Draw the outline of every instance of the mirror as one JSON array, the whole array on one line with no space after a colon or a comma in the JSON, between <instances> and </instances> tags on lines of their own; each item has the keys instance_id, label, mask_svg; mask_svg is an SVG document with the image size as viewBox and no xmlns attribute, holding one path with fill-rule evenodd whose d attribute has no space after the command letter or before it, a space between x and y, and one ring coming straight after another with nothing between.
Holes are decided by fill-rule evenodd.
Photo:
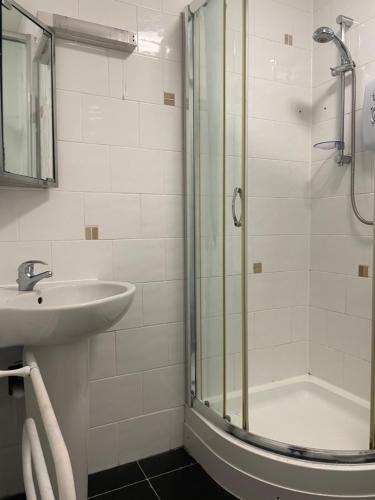
<instances>
[{"instance_id":1,"label":"mirror","mask_svg":"<svg viewBox=\"0 0 375 500\"><path fill-rule=\"evenodd\" d=\"M4 185L46 187L56 184L56 148L54 110L55 106L54 89L54 34L36 18L12 1L2 0L1 12L2 37L1 42L2 65L1 76L2 93L1 104L2 153L0 175L0 183Z\"/></svg>"}]
</instances>

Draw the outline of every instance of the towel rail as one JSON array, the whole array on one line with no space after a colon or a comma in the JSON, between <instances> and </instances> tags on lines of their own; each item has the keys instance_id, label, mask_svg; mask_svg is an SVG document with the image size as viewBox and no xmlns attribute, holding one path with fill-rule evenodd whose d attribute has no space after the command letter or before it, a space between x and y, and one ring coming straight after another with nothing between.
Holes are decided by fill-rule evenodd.
<instances>
[{"instance_id":1,"label":"towel rail","mask_svg":"<svg viewBox=\"0 0 375 500\"><path fill-rule=\"evenodd\" d=\"M22 447L22 452L23 474L26 496L28 500L37 500L33 477L33 465L34 468L40 494L41 500L53 500L55 499L48 472L39 437L35 423L33 419L30 418L25 420L23 428Z\"/></svg>"},{"instance_id":2,"label":"towel rail","mask_svg":"<svg viewBox=\"0 0 375 500\"><path fill-rule=\"evenodd\" d=\"M25 351L25 360L28 366L15 370L0 371L0 378L17 377L30 378L51 452L56 473L59 500L76 500L76 494L73 473L69 454L40 371L32 351ZM42 500L55 500L36 427L33 419L28 419L24 422L22 445L24 480L27 500L37 500L32 471L32 465L34 468Z\"/></svg>"}]
</instances>

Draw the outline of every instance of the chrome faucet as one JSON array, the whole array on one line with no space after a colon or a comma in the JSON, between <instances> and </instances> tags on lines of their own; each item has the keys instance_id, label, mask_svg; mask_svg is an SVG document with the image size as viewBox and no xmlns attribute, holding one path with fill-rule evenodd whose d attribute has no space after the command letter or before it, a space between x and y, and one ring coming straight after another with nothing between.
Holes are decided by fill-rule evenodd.
<instances>
[{"instance_id":1,"label":"chrome faucet","mask_svg":"<svg viewBox=\"0 0 375 500\"><path fill-rule=\"evenodd\" d=\"M17 280L19 291L32 291L37 283L42 280L47 278L51 278L53 274L49 271L35 275L34 274L34 265L37 264L48 265L44 261L32 260L31 261L27 261L21 264L18 269L18 278Z\"/></svg>"}]
</instances>

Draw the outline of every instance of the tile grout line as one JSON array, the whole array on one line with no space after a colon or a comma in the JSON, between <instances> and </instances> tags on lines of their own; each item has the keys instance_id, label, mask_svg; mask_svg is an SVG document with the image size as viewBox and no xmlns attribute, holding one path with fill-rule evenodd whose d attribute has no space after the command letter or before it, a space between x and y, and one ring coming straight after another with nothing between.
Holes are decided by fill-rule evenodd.
<instances>
[{"instance_id":1,"label":"tile grout line","mask_svg":"<svg viewBox=\"0 0 375 500\"><path fill-rule=\"evenodd\" d=\"M89 496L88 500L94 499L106 494L111 493L118 491L125 490L126 488L146 482L150 485L151 489L152 489L159 500L161 500L157 492L151 482L151 480L157 478L174 473L175 472L189 468L197 464L197 461L174 469L166 472L154 475L148 477L141 465L139 460L135 462L138 466L140 470L143 475L144 479L127 484L116 488L101 492L97 494Z\"/></svg>"},{"instance_id":2,"label":"tile grout line","mask_svg":"<svg viewBox=\"0 0 375 500\"><path fill-rule=\"evenodd\" d=\"M147 478L134 482L127 485L105 491L102 492L88 497L88 500L94 499L106 494L122 490L127 488L131 486L137 485L143 483L147 481Z\"/></svg>"},{"instance_id":3,"label":"tile grout line","mask_svg":"<svg viewBox=\"0 0 375 500\"><path fill-rule=\"evenodd\" d=\"M160 500L161 500L153 485L152 484L144 471L139 461L137 461L137 463L142 472L146 478L146 480L152 490L156 496L157 499Z\"/></svg>"},{"instance_id":4,"label":"tile grout line","mask_svg":"<svg viewBox=\"0 0 375 500\"><path fill-rule=\"evenodd\" d=\"M179 467L170 471L152 476L150 476L150 479L154 479L157 478L174 473L191 467L197 465L197 463L192 463L187 465Z\"/></svg>"}]
</instances>

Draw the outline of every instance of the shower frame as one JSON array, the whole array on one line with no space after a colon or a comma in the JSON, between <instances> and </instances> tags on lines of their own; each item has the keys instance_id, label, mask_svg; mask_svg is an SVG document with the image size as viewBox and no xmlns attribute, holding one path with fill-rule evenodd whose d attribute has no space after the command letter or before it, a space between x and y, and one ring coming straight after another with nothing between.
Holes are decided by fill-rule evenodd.
<instances>
[{"instance_id":1,"label":"shower frame","mask_svg":"<svg viewBox=\"0 0 375 500\"><path fill-rule=\"evenodd\" d=\"M186 355L186 405L196 411L204 418L219 429L243 442L263 450L290 458L330 464L363 464L375 462L375 326L372 320L371 407L369 449L344 451L340 450L329 450L303 447L277 441L250 432L248 397L248 372L247 339L246 326L242 333L243 359L242 380L243 428L238 427L230 423L224 412L222 416L216 413L197 397L196 389L197 361L197 337L196 320L199 313L197 309L197 261L196 248L195 215L198 203L196 189L196 175L195 164L200 162L195 146L196 132L199 122L195 122L194 77L194 14L213 0L195 0L182 12L182 20L184 36L184 130L185 204L185 276L186 280L185 307ZM248 0L244 0L243 19L243 106L242 135L247 137L248 47ZM245 313L247 292L246 286L247 274L246 270L243 288L244 296L242 308ZM247 218L246 190L242 202L242 212L245 216L245 226ZM247 162L247 140L244 140L242 148L243 161ZM372 301L372 317L375 317L374 299ZM247 167L243 173L246 188ZM375 280L373 279L373 298L375 295ZM375 252L373 252L373 267L375 270ZM246 322L247 312L244 316ZM247 246L247 235L245 239Z\"/></svg>"}]
</instances>

